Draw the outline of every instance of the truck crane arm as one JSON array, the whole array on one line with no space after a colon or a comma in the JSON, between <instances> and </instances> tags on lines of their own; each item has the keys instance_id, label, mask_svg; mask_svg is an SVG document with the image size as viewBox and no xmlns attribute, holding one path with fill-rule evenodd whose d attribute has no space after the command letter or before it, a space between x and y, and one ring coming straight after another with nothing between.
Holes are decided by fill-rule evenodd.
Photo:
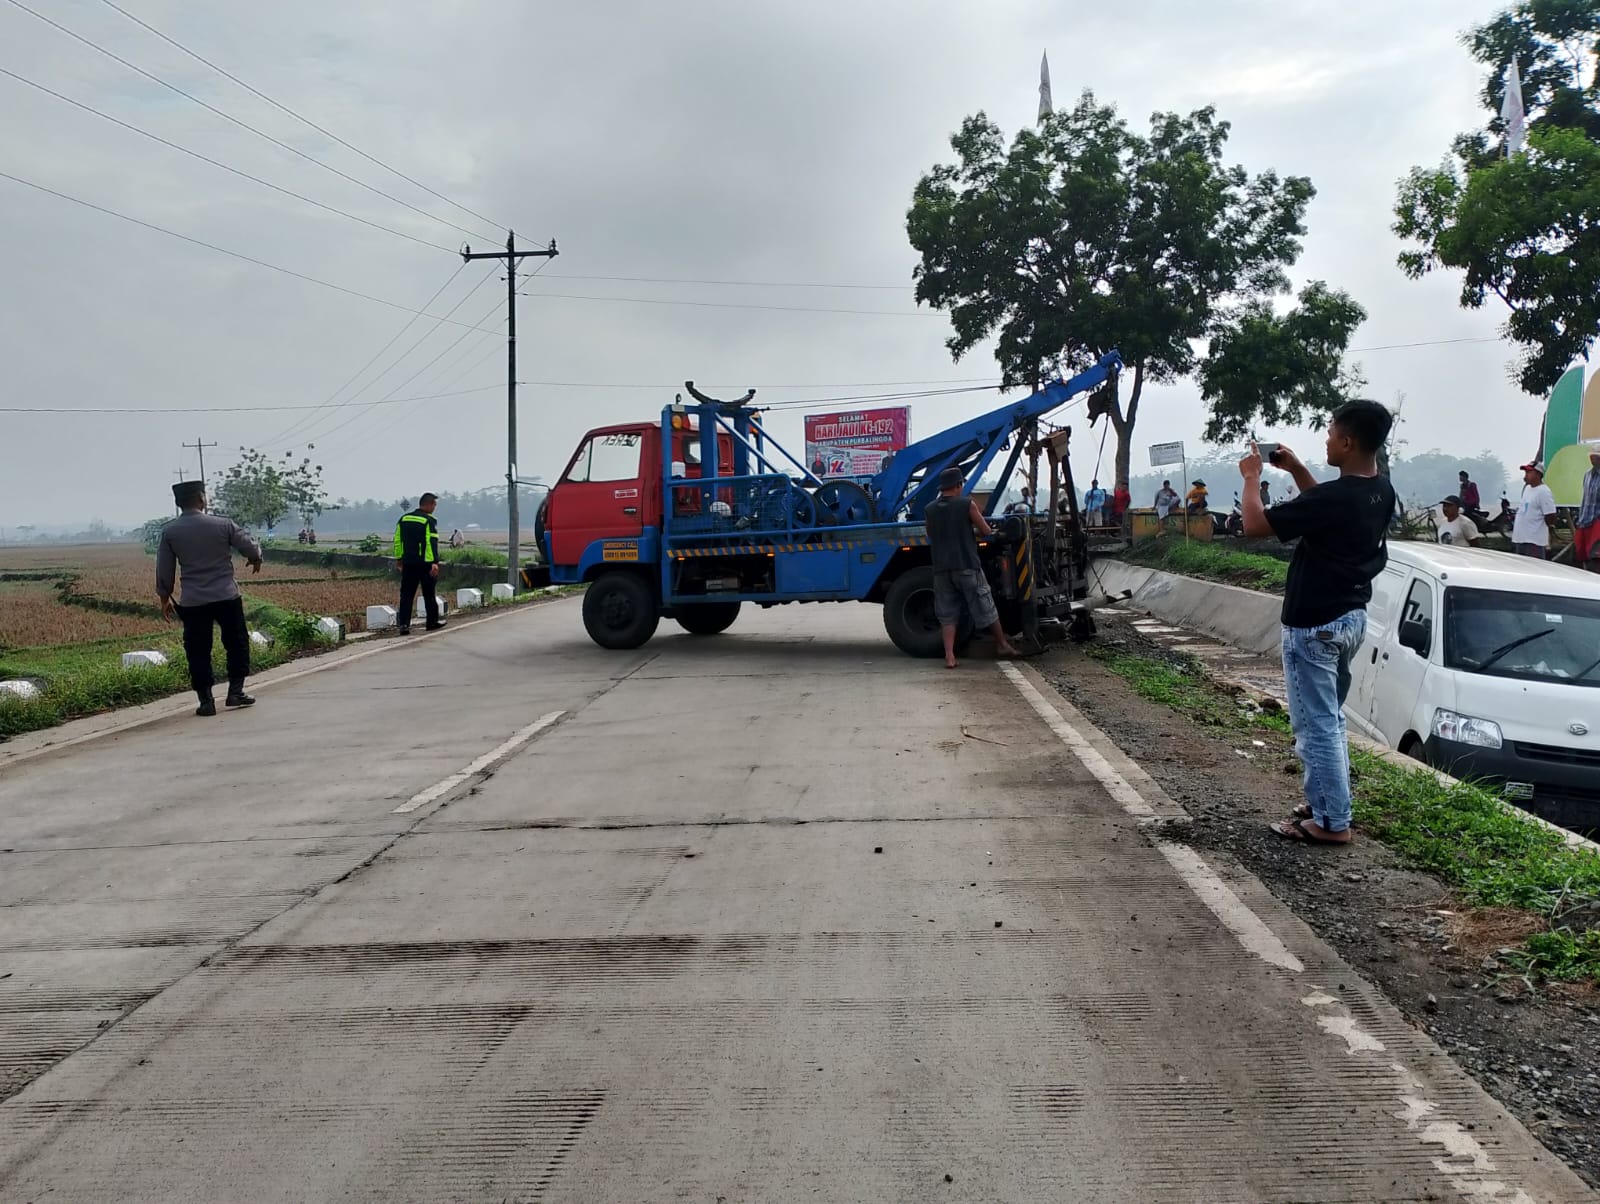
<instances>
[{"instance_id":1,"label":"truck crane arm","mask_svg":"<svg viewBox=\"0 0 1600 1204\"><path fill-rule=\"evenodd\" d=\"M1123 364L1119 353L1111 350L1092 367L1067 381L1057 380L1027 396L918 441L895 454L886 467L873 478L871 486L880 516L905 514L912 521L920 520L924 506L937 492L937 478L943 469L955 465L965 472L969 492L995 456L1024 425L1055 410L1080 393L1105 386L1112 389Z\"/></svg>"}]
</instances>

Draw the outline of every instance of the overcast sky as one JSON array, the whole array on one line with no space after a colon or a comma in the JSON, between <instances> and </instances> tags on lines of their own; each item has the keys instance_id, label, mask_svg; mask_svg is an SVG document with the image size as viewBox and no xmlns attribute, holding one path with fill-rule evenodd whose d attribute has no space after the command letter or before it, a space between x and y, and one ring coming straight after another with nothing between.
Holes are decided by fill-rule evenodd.
<instances>
[{"instance_id":1,"label":"overcast sky","mask_svg":"<svg viewBox=\"0 0 1600 1204\"><path fill-rule=\"evenodd\" d=\"M1357 348L1451 339L1479 341L1359 354L1374 396L1391 403L1403 392L1407 450L1494 451L1513 464L1536 439L1540 408L1508 383L1498 310L1462 314L1450 276L1413 284L1396 270L1391 210L1396 181L1411 165L1439 162L1453 134L1481 123L1478 69L1457 42L1459 31L1502 7L1487 0L1218 0L1214 3L904 2L538 4L482 0L397 5L369 0L203 5L166 0L117 0L127 10L353 145L489 219L458 210L316 133L134 24L102 0L17 0L0 6L0 67L260 178L424 242L428 247L271 192L0 75L0 171L402 308L391 308L220 254L0 178L0 247L6 292L0 406L225 407L232 413L0 414L0 526L104 520L119 528L168 511L175 472L195 473L197 437L212 472L245 444L277 450L314 443L332 495L392 497L502 482L506 466L502 283L487 263L457 271L464 226L477 249L516 235L562 248L519 304L519 376L522 388L521 473L554 475L587 428L654 415L684 378L731 393L755 385L762 400L822 398L997 376L987 348L951 363L944 315L915 309L904 217L918 175L951 156L947 139L965 116L983 108L1009 132L1034 121L1039 53L1048 48L1058 106L1088 86L1144 129L1149 112L1215 103L1233 128L1229 157L1251 169L1310 175L1318 189L1294 283L1319 278L1351 291L1371 313ZM214 106L436 217L423 216L295 157L29 16L20 2ZM1149 393L1140 416L1135 464L1150 441L1198 440L1204 419L1195 387L1185 384ZM913 438L995 403L980 394L913 402ZM462 325L418 318L351 388L338 392L449 281L428 311ZM759 287L604 280L615 276L763 282ZM1077 472L1094 470L1098 437L1076 441ZM482 389L421 404L369 402ZM309 415L250 407L325 405ZM775 429L799 432L797 411Z\"/></svg>"}]
</instances>

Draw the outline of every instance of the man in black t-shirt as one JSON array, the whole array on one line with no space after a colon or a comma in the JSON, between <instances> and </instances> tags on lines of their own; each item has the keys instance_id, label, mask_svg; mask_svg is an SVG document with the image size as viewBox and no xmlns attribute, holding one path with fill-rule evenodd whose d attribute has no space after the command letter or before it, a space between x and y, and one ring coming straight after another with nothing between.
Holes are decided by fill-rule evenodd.
<instances>
[{"instance_id":1,"label":"man in black t-shirt","mask_svg":"<svg viewBox=\"0 0 1600 1204\"><path fill-rule=\"evenodd\" d=\"M1291 839L1321 843L1348 843L1351 808L1348 748L1342 707L1350 685L1350 663L1365 634L1371 583L1386 564L1385 533L1397 499L1391 484L1378 472L1378 457L1393 424L1392 414L1375 401L1351 401L1334 412L1327 429L1326 460L1341 476L1320 485L1291 450L1279 444L1272 465L1290 472L1300 492L1293 500L1266 509L1257 490L1263 463L1255 444L1239 466L1244 479L1243 526L1246 537L1276 537L1285 542L1298 540L1289 569L1281 615L1281 645L1290 716L1305 774L1306 804L1272 830Z\"/></svg>"}]
</instances>

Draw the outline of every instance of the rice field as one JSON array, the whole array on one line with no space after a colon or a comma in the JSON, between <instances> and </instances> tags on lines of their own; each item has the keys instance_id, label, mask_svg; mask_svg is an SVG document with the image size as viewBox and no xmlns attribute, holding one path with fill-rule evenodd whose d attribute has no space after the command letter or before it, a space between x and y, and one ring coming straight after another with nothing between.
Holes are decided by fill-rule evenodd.
<instances>
[{"instance_id":1,"label":"rice field","mask_svg":"<svg viewBox=\"0 0 1600 1204\"><path fill-rule=\"evenodd\" d=\"M171 630L159 617L154 580L154 558L136 543L16 548L0 548L0 649L49 648L128 638ZM266 602L283 609L339 617L350 631L363 631L366 606L394 602L399 583L390 576L352 575L350 571L303 565L265 563L257 576L240 561L236 570L247 603Z\"/></svg>"},{"instance_id":2,"label":"rice field","mask_svg":"<svg viewBox=\"0 0 1600 1204\"><path fill-rule=\"evenodd\" d=\"M166 626L159 617L112 613L63 603L57 588L49 582L0 582L0 648L53 647L117 638L133 638L162 631Z\"/></svg>"}]
</instances>

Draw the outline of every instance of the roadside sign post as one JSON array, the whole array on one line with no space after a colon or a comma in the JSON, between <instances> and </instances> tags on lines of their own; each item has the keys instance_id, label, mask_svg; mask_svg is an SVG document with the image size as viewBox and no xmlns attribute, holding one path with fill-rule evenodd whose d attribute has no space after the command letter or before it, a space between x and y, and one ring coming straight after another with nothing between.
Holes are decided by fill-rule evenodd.
<instances>
[{"instance_id":1,"label":"roadside sign post","mask_svg":"<svg viewBox=\"0 0 1600 1204\"><path fill-rule=\"evenodd\" d=\"M1171 442L1151 445L1149 449L1151 468L1160 468L1175 462L1180 462L1182 479L1187 479L1185 447L1182 441ZM1185 504L1182 511L1185 540L1189 539L1189 515Z\"/></svg>"}]
</instances>

